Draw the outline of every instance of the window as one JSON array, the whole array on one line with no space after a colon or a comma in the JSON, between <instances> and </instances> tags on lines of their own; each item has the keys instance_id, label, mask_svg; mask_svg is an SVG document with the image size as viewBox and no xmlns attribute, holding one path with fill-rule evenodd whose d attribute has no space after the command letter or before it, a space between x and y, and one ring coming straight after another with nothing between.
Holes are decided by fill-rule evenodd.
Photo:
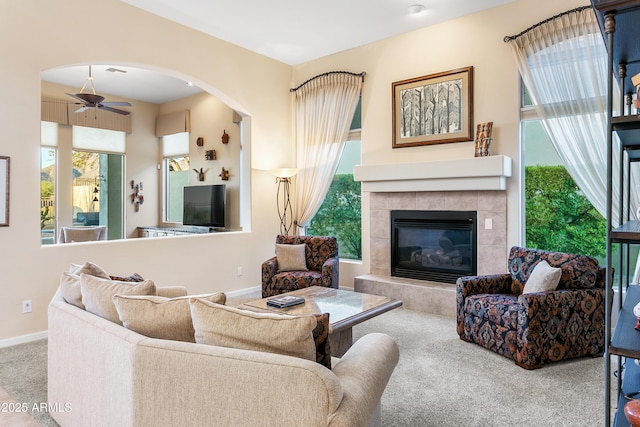
<instances>
[{"instance_id":1,"label":"window","mask_svg":"<svg viewBox=\"0 0 640 427\"><path fill-rule=\"evenodd\" d=\"M58 138L57 134L58 130L58 124L51 122L41 122L41 150L40 165L41 169L40 182L40 218L41 240L41 244L53 244L55 240L56 192L57 152Z\"/></svg>"},{"instance_id":2,"label":"window","mask_svg":"<svg viewBox=\"0 0 640 427\"><path fill-rule=\"evenodd\" d=\"M183 187L189 183L189 179L190 163L188 154L189 152L189 133L185 132L175 134L162 136L163 154L164 160L163 164L164 184L164 221L169 222L182 223Z\"/></svg>"},{"instance_id":3,"label":"window","mask_svg":"<svg viewBox=\"0 0 640 427\"><path fill-rule=\"evenodd\" d=\"M604 261L606 246L606 222L580 190L565 168L541 122L537 118L533 109L526 108L527 103L531 105L525 90L523 90L523 117L528 118L521 123L523 144L525 223L525 246L534 248L572 253L578 253L596 257Z\"/></svg>"},{"instance_id":4,"label":"window","mask_svg":"<svg viewBox=\"0 0 640 427\"><path fill-rule=\"evenodd\" d=\"M361 163L361 143L360 138L361 116L361 105L359 101L351 126L351 132L345 146L333 180L321 206L307 228L307 235L331 235L337 238L340 258L358 260L362 259L361 218L361 183L353 180L354 166Z\"/></svg>"},{"instance_id":5,"label":"window","mask_svg":"<svg viewBox=\"0 0 640 427\"><path fill-rule=\"evenodd\" d=\"M124 170L125 132L77 126L73 126L72 133L72 191L71 195L72 211L72 225L77 226L84 226L107 225L108 239L119 239L123 237L124 224L123 218L124 204Z\"/></svg>"}]
</instances>

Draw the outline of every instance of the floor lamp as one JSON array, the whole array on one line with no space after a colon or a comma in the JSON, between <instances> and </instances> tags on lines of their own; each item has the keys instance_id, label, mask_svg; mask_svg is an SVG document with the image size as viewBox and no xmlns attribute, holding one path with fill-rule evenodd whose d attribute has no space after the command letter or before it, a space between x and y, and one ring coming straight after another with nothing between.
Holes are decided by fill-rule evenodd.
<instances>
[{"instance_id":1,"label":"floor lamp","mask_svg":"<svg viewBox=\"0 0 640 427\"><path fill-rule=\"evenodd\" d=\"M282 168L273 170L272 174L276 176L276 183L278 184L277 195L277 208L280 221L280 234L288 235L293 223L293 219L291 215L290 190L291 178L298 173L298 169L294 168Z\"/></svg>"}]
</instances>

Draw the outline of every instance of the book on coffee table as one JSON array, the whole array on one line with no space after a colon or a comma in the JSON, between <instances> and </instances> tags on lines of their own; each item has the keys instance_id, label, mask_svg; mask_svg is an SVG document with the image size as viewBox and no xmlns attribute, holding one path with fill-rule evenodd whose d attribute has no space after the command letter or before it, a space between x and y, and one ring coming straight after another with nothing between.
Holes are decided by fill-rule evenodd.
<instances>
[{"instance_id":1,"label":"book on coffee table","mask_svg":"<svg viewBox=\"0 0 640 427\"><path fill-rule=\"evenodd\" d=\"M305 298L295 296L287 295L284 296L279 296L268 299L266 304L273 307L282 308L288 307L301 304L305 302Z\"/></svg>"}]
</instances>

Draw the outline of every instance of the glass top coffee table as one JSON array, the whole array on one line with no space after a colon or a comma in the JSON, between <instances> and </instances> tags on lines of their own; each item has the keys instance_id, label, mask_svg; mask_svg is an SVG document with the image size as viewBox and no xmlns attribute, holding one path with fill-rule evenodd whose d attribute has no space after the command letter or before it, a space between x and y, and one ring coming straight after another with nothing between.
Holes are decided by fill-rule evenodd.
<instances>
[{"instance_id":1,"label":"glass top coffee table","mask_svg":"<svg viewBox=\"0 0 640 427\"><path fill-rule=\"evenodd\" d=\"M244 303L252 308L294 315L305 314L316 314L329 313L329 335L332 356L341 357L352 344L352 327L366 320L401 306L402 301L382 296L323 287L314 286L286 293L286 295L293 295L303 297L306 302L295 306L283 308L276 308L267 305L267 300L271 297Z\"/></svg>"}]
</instances>

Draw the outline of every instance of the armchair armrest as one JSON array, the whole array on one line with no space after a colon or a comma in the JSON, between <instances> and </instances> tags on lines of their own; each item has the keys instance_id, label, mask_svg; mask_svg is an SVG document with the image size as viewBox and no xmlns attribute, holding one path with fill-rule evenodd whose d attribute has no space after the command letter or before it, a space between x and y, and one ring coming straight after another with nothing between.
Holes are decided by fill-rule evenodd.
<instances>
[{"instance_id":1,"label":"armchair armrest","mask_svg":"<svg viewBox=\"0 0 640 427\"><path fill-rule=\"evenodd\" d=\"M262 263L261 268L262 295L263 299L264 298L271 295L268 290L272 283L272 278L277 272L278 265L277 260L275 256Z\"/></svg>"},{"instance_id":2,"label":"armchair armrest","mask_svg":"<svg viewBox=\"0 0 640 427\"><path fill-rule=\"evenodd\" d=\"M509 273L500 273L502 274L497 274L478 276L459 277L456 283L456 293L464 298L470 295L481 294L508 294L512 293L511 289L512 277Z\"/></svg>"},{"instance_id":3,"label":"armchair armrest","mask_svg":"<svg viewBox=\"0 0 640 427\"><path fill-rule=\"evenodd\" d=\"M343 389L343 398L337 411L330 416L328 425L333 427L352 426L367 426L374 413L384 390L399 359L399 350L396 342L386 334L378 333L370 333L357 340L354 344L334 366L332 372L338 377Z\"/></svg>"},{"instance_id":4,"label":"armchair armrest","mask_svg":"<svg viewBox=\"0 0 640 427\"><path fill-rule=\"evenodd\" d=\"M325 261L322 267L322 282L324 286L329 287L338 288L339 284L339 257L332 257Z\"/></svg>"},{"instance_id":5,"label":"armchair armrest","mask_svg":"<svg viewBox=\"0 0 640 427\"><path fill-rule=\"evenodd\" d=\"M519 295L518 299L520 307L517 337L518 350L514 360L520 365L536 367L548 361L555 361L567 358L589 355L596 356L604 351L605 290L601 288L591 288L587 289L567 289Z\"/></svg>"}]
</instances>

